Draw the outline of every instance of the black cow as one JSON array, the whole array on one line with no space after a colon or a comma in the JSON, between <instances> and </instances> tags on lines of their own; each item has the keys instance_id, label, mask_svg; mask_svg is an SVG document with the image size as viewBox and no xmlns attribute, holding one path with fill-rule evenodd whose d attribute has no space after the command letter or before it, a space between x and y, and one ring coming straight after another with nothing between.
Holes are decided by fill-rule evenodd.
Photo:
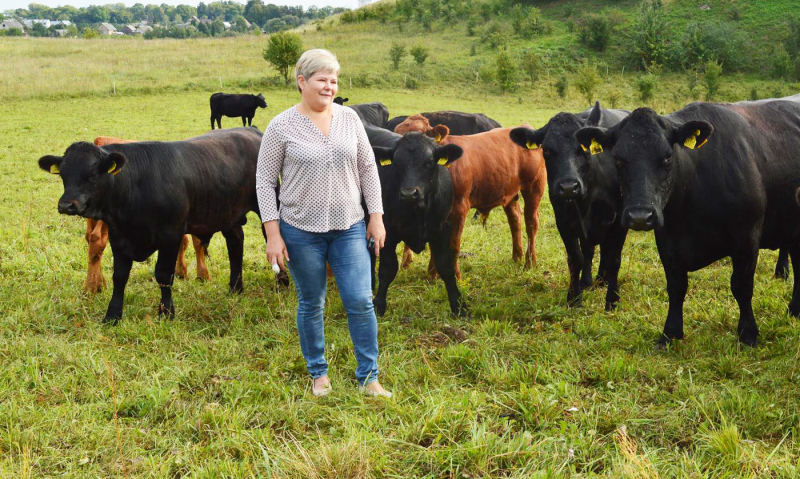
<instances>
[{"instance_id":1,"label":"black cow","mask_svg":"<svg viewBox=\"0 0 800 479\"><path fill-rule=\"evenodd\" d=\"M511 130L510 135L513 141L524 148L542 148L546 166L549 196L554 211L557 227L567 252L570 280L567 300L569 305L580 305L582 289L592 287L592 261L596 245L600 245L600 262L597 278L598 282L608 284L605 306L605 310L612 310L619 301L618 278L622 249L628 232L620 223L622 200L613 157L608 152L591 157L588 152L583 152L574 135L581 127L590 126L612 127L628 115L630 111L602 109L598 101L593 108L578 114L560 113L550 119L546 125L537 130L522 127Z\"/></svg>"},{"instance_id":2,"label":"black cow","mask_svg":"<svg viewBox=\"0 0 800 479\"><path fill-rule=\"evenodd\" d=\"M427 118L432 126L440 125L444 125L448 127L451 135L468 135L480 133L501 127L500 123L490 118L483 114L477 114L454 111L441 111L435 112L420 113ZM390 119L385 127L393 132L397 126L408 118L408 116L400 116Z\"/></svg>"},{"instance_id":3,"label":"black cow","mask_svg":"<svg viewBox=\"0 0 800 479\"><path fill-rule=\"evenodd\" d=\"M409 133L398 140L393 148L373 147L378 166L383 195L384 219L387 235L378 271L378 290L374 302L377 313L381 316L385 313L387 291L398 270L398 263L395 251L398 243L402 241L415 252L420 253L428 242L435 260L437 270L446 285L451 311L460 316L468 316L469 312L456 284L455 273L455 258L450 243L452 228L450 216L453 200L453 189L452 178L446 167L461 157L463 150L455 145L439 146L431 139L420 133Z\"/></svg>"},{"instance_id":4,"label":"black cow","mask_svg":"<svg viewBox=\"0 0 800 479\"><path fill-rule=\"evenodd\" d=\"M682 308L688 285L688 272L700 269L723 257L732 257L731 290L739 306L740 316L737 329L739 341L755 347L759 333L752 310L753 283L759 248L788 248L796 279L799 271L795 259L800 258L800 207L795 200L795 191L800 185L800 99L799 98L736 104L694 103L664 117L647 108L639 108L613 128L586 127L575 133L578 140L586 149L610 151L616 162L623 199L622 225L635 230L654 230L659 254L666 274L669 310L659 345L684 337ZM789 312L796 317L800 313L800 281L795 281Z\"/></svg>"},{"instance_id":5,"label":"black cow","mask_svg":"<svg viewBox=\"0 0 800 479\"><path fill-rule=\"evenodd\" d=\"M392 148L402 136L386 129L373 126L368 124L363 124L368 137L371 147L379 146L388 148Z\"/></svg>"},{"instance_id":6,"label":"black cow","mask_svg":"<svg viewBox=\"0 0 800 479\"><path fill-rule=\"evenodd\" d=\"M210 96L211 122L211 127L214 131L216 121L218 128L221 128L221 120L222 116L235 117L241 117L243 126L251 126L253 118L256 112L257 108L266 108L267 104L262 94L255 95L249 94L235 94L215 93Z\"/></svg>"},{"instance_id":7,"label":"black cow","mask_svg":"<svg viewBox=\"0 0 800 479\"><path fill-rule=\"evenodd\" d=\"M344 98L340 96L338 96L334 98L333 102L336 103L340 105L344 105L344 103L349 101L349 98Z\"/></svg>"},{"instance_id":8,"label":"black cow","mask_svg":"<svg viewBox=\"0 0 800 479\"><path fill-rule=\"evenodd\" d=\"M242 292L243 229L248 211L258 211L255 187L255 169L262 136L254 127L211 132L185 141L112 144L100 147L84 142L73 143L62 156L44 156L37 161L41 169L61 176L65 191L58 203L59 213L101 220L108 225L110 242L114 257L113 292L104 321L115 324L122 316L124 293L133 261L144 261L158 250L155 276L161 290L159 314L174 315L171 288L174 276L174 268L181 239L186 232L195 235L206 245L215 232L221 231L226 240L231 270L229 285L231 292Z\"/></svg>"},{"instance_id":9,"label":"black cow","mask_svg":"<svg viewBox=\"0 0 800 479\"><path fill-rule=\"evenodd\" d=\"M385 128L389 115L388 108L380 102L373 102L371 103L367 103L352 105L348 105L348 107L356 111L363 124L367 124L382 128Z\"/></svg>"}]
</instances>

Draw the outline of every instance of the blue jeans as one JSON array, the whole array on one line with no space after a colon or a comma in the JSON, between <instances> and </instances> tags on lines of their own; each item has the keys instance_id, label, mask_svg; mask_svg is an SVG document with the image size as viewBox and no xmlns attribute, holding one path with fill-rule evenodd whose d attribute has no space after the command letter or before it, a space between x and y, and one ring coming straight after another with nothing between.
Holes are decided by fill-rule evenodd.
<instances>
[{"instance_id":1,"label":"blue jeans","mask_svg":"<svg viewBox=\"0 0 800 479\"><path fill-rule=\"evenodd\" d=\"M365 225L362 220L346 230L336 230L323 233L307 232L294 227L281 220L279 224L281 235L285 242L290 260L288 266L295 284L298 298L297 323L301 347L309 373L314 379L328 374L328 365L324 355L325 350L323 314L327 288L326 260L331 266L348 318L348 324L357 362L356 378L362 386L377 380L378 373L377 319L373 307L371 285L370 257L367 248Z\"/></svg>"}]
</instances>

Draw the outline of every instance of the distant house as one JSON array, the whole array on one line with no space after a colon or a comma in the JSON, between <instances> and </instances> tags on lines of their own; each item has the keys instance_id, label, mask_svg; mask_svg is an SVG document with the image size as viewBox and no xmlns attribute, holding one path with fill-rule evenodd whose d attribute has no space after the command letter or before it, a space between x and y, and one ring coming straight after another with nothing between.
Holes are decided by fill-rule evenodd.
<instances>
[{"instance_id":1,"label":"distant house","mask_svg":"<svg viewBox=\"0 0 800 479\"><path fill-rule=\"evenodd\" d=\"M48 19L26 19L22 21L24 22L23 23L26 27L31 28L36 24L40 24L44 26L45 30L51 26L51 21Z\"/></svg>"},{"instance_id":2,"label":"distant house","mask_svg":"<svg viewBox=\"0 0 800 479\"><path fill-rule=\"evenodd\" d=\"M250 22L243 17L242 18L242 23L245 27L249 29L252 26Z\"/></svg>"},{"instance_id":3,"label":"distant house","mask_svg":"<svg viewBox=\"0 0 800 479\"><path fill-rule=\"evenodd\" d=\"M228 22L223 22L224 27L225 29L229 29L231 28L231 24Z\"/></svg>"},{"instance_id":4,"label":"distant house","mask_svg":"<svg viewBox=\"0 0 800 479\"><path fill-rule=\"evenodd\" d=\"M73 24L72 23L72 22L68 20L59 20L51 23L54 26L60 26L67 27Z\"/></svg>"},{"instance_id":5,"label":"distant house","mask_svg":"<svg viewBox=\"0 0 800 479\"><path fill-rule=\"evenodd\" d=\"M68 35L68 30L64 29L55 29L51 35L53 37L67 37Z\"/></svg>"},{"instance_id":6,"label":"distant house","mask_svg":"<svg viewBox=\"0 0 800 479\"><path fill-rule=\"evenodd\" d=\"M98 30L101 34L106 35L110 35L117 31L115 27L109 23L103 22L98 26Z\"/></svg>"},{"instance_id":7,"label":"distant house","mask_svg":"<svg viewBox=\"0 0 800 479\"><path fill-rule=\"evenodd\" d=\"M131 35L135 34L136 28L135 26L128 24L129 25L124 25L121 30L125 35Z\"/></svg>"},{"instance_id":8,"label":"distant house","mask_svg":"<svg viewBox=\"0 0 800 479\"><path fill-rule=\"evenodd\" d=\"M148 32L153 30L152 26L146 25L142 25L137 28L136 29L134 33L136 35L143 35Z\"/></svg>"},{"instance_id":9,"label":"distant house","mask_svg":"<svg viewBox=\"0 0 800 479\"><path fill-rule=\"evenodd\" d=\"M7 19L0 21L0 30L9 30L15 28L20 30L24 30L24 25L18 21L14 19Z\"/></svg>"}]
</instances>

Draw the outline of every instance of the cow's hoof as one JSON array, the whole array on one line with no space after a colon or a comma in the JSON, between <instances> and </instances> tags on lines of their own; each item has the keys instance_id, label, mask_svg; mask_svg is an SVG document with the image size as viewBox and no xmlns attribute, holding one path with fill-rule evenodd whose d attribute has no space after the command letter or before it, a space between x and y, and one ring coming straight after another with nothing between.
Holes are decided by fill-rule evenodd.
<instances>
[{"instance_id":1,"label":"cow's hoof","mask_svg":"<svg viewBox=\"0 0 800 479\"><path fill-rule=\"evenodd\" d=\"M619 303L619 299L614 301L606 301L605 308L605 312L610 312L614 311Z\"/></svg>"},{"instance_id":2,"label":"cow's hoof","mask_svg":"<svg viewBox=\"0 0 800 479\"><path fill-rule=\"evenodd\" d=\"M662 334L660 338L655 342L655 349L658 350L664 350L670 347L673 341L673 340Z\"/></svg>"},{"instance_id":3,"label":"cow's hoof","mask_svg":"<svg viewBox=\"0 0 800 479\"><path fill-rule=\"evenodd\" d=\"M108 316L108 315L103 318L102 323L105 325L112 326L116 326L121 318L120 316Z\"/></svg>"},{"instance_id":4,"label":"cow's hoof","mask_svg":"<svg viewBox=\"0 0 800 479\"><path fill-rule=\"evenodd\" d=\"M784 269L776 269L774 274L774 278L784 280L788 280L790 274L788 268Z\"/></svg>"},{"instance_id":5,"label":"cow's hoof","mask_svg":"<svg viewBox=\"0 0 800 479\"><path fill-rule=\"evenodd\" d=\"M567 303L568 307L573 308L581 307L582 305L582 295L578 295L574 297L567 297Z\"/></svg>"},{"instance_id":6,"label":"cow's hoof","mask_svg":"<svg viewBox=\"0 0 800 479\"><path fill-rule=\"evenodd\" d=\"M758 331L746 330L748 331L740 331L738 337L739 335L739 341L743 344L750 347L756 347L758 344Z\"/></svg>"},{"instance_id":7,"label":"cow's hoof","mask_svg":"<svg viewBox=\"0 0 800 479\"><path fill-rule=\"evenodd\" d=\"M374 300L373 304L375 312L378 317L383 317L386 311L386 304Z\"/></svg>"},{"instance_id":8,"label":"cow's hoof","mask_svg":"<svg viewBox=\"0 0 800 479\"><path fill-rule=\"evenodd\" d=\"M608 282L606 281L604 277L603 277L599 275L595 277L593 284L596 286L603 287L607 286Z\"/></svg>"},{"instance_id":9,"label":"cow's hoof","mask_svg":"<svg viewBox=\"0 0 800 479\"><path fill-rule=\"evenodd\" d=\"M791 316L796 317L800 316L800 305L797 305L790 303L788 307L788 311Z\"/></svg>"},{"instance_id":10,"label":"cow's hoof","mask_svg":"<svg viewBox=\"0 0 800 479\"><path fill-rule=\"evenodd\" d=\"M239 294L243 293L243 286L240 284L236 284L229 287L229 292L232 294Z\"/></svg>"},{"instance_id":11,"label":"cow's hoof","mask_svg":"<svg viewBox=\"0 0 800 479\"><path fill-rule=\"evenodd\" d=\"M173 319L175 315L174 309L174 305L173 304L165 305L163 303L159 305L159 317L164 316L168 319Z\"/></svg>"}]
</instances>

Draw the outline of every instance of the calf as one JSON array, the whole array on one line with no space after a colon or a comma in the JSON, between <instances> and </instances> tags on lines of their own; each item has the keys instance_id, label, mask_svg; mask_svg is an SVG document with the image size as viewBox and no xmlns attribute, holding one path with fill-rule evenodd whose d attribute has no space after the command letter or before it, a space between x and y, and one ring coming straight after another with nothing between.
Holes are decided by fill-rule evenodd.
<instances>
[{"instance_id":1,"label":"calf","mask_svg":"<svg viewBox=\"0 0 800 479\"><path fill-rule=\"evenodd\" d=\"M398 270L396 247L400 240L419 254L428 242L440 276L445 283L452 313L461 316L468 316L468 309L459 292L455 277L455 253L452 249L451 237L453 230L450 213L454 197L453 181L447 170L462 154L462 149L455 145L437 146L434 141L418 133L411 133L399 139L392 148L374 146L373 150L378 163L384 209L384 219L387 235L378 271L378 290L374 301L377 314L381 316L385 313L387 291Z\"/></svg>"},{"instance_id":2,"label":"calf","mask_svg":"<svg viewBox=\"0 0 800 479\"><path fill-rule=\"evenodd\" d=\"M380 102L371 102L373 103L368 103L352 105L348 105L348 108L355 110L364 125L368 124L374 126L381 128L385 128L389 115L388 108Z\"/></svg>"},{"instance_id":3,"label":"calf","mask_svg":"<svg viewBox=\"0 0 800 479\"><path fill-rule=\"evenodd\" d=\"M523 148L532 149L541 148L546 166L550 200L553 207L557 227L567 253L570 281L567 297L568 305L580 305L582 289L592 286L592 261L596 245L600 245L600 263L597 278L599 282L608 284L605 306L606 310L612 310L619 300L618 277L622 249L627 233L620 223L622 201L613 157L606 152L593 156L582 150L574 136L575 132L585 126L612 127L630 113L624 110L605 110L597 102L593 108L578 114L560 113L549 120L547 124L538 130L522 127L511 130L511 139Z\"/></svg>"},{"instance_id":4,"label":"calf","mask_svg":"<svg viewBox=\"0 0 800 479\"><path fill-rule=\"evenodd\" d=\"M83 142L73 143L63 156L43 156L38 163L42 169L61 176L65 191L58 203L59 212L103 221L108 227L109 239L114 255L113 294L103 322L116 323L122 316L124 293L133 261L145 261L155 250L159 252L154 274L161 290L159 314L174 315L171 286L174 278L174 267L184 233L196 234L205 245L215 232L221 231L226 239L231 269L229 287L232 292L242 292L243 229L248 211L258 211L255 189L255 168L262 135L251 127L212 132L202 136L179 142L148 142L106 145L102 147Z\"/></svg>"},{"instance_id":5,"label":"calf","mask_svg":"<svg viewBox=\"0 0 800 479\"><path fill-rule=\"evenodd\" d=\"M340 105L345 105L343 104L349 101L349 98L344 98L340 96L338 96L333 99L334 103L336 103Z\"/></svg>"},{"instance_id":6,"label":"calf","mask_svg":"<svg viewBox=\"0 0 800 479\"><path fill-rule=\"evenodd\" d=\"M255 95L249 94L235 94L215 93L210 96L211 120L211 127L214 131L216 121L217 128L221 128L221 120L222 116L235 117L241 117L242 121L244 127L252 125L252 120L258 108L266 108L267 104L262 94Z\"/></svg>"},{"instance_id":7,"label":"calf","mask_svg":"<svg viewBox=\"0 0 800 479\"><path fill-rule=\"evenodd\" d=\"M477 114L454 111L440 111L436 112L420 113L420 115L427 119L432 126L443 125L448 127L451 135L469 135L489 131L495 128L500 128L501 124L483 114ZM405 116L394 118L388 122L386 128L392 131L402 134L408 131L417 131L410 129L396 129L409 117Z\"/></svg>"},{"instance_id":8,"label":"calf","mask_svg":"<svg viewBox=\"0 0 800 479\"><path fill-rule=\"evenodd\" d=\"M536 262L535 239L539 225L538 207L545 190L547 179L544 163L540 149L524 150L517 147L510 139L510 128L500 128L474 135L450 136L448 127L441 125L432 128L425 117L417 115L407 118L405 126L410 126L407 131L419 131L445 145L457 145L463 149L463 157L449 169L453 180L454 198L452 217L453 227L452 246L456 256L460 250L460 243L467 214L473 206L485 216L496 206L502 206L508 219L512 235L512 260L518 261L525 257L525 268L529 268ZM521 192L524 202L524 216L528 242L527 248L523 254L522 243L521 213L518 200ZM433 257L428 268L430 274L435 273ZM456 275L460 280L461 274L456 258Z\"/></svg>"},{"instance_id":9,"label":"calf","mask_svg":"<svg viewBox=\"0 0 800 479\"><path fill-rule=\"evenodd\" d=\"M103 254L108 242L108 227L103 221L87 218L87 228L85 236L88 246L88 269L87 276L84 286L84 291L93 294L100 292L106 285L106 281L102 271L101 263ZM210 276L205 261L206 256L208 255L206 245L203 245L199 238L184 234L175 267L175 276L179 278L186 278L188 270L185 259L185 252L191 240L195 248L197 278L203 280L209 280ZM133 143L133 141L107 136L99 136L94 141L94 145L101 146L118 143Z\"/></svg>"},{"instance_id":10,"label":"calf","mask_svg":"<svg viewBox=\"0 0 800 479\"><path fill-rule=\"evenodd\" d=\"M724 257L732 257L731 289L739 307L738 338L745 345L756 346L759 333L752 310L753 283L759 248L786 248L793 259L800 258L800 207L793 196L800 185L800 165L796 153L800 148L800 103L799 98L736 104L693 103L676 112L661 117L649 108L640 108L612 128L584 127L575 134L579 142L593 152L610 151L616 162L623 199L622 223L624 227L643 231L654 230L659 254L666 275L669 309L659 345L684 337L682 309L688 286L688 272L700 269ZM789 312L796 317L800 313L800 281L795 281ZM798 273L797 261L792 261L795 277Z\"/></svg>"}]
</instances>

